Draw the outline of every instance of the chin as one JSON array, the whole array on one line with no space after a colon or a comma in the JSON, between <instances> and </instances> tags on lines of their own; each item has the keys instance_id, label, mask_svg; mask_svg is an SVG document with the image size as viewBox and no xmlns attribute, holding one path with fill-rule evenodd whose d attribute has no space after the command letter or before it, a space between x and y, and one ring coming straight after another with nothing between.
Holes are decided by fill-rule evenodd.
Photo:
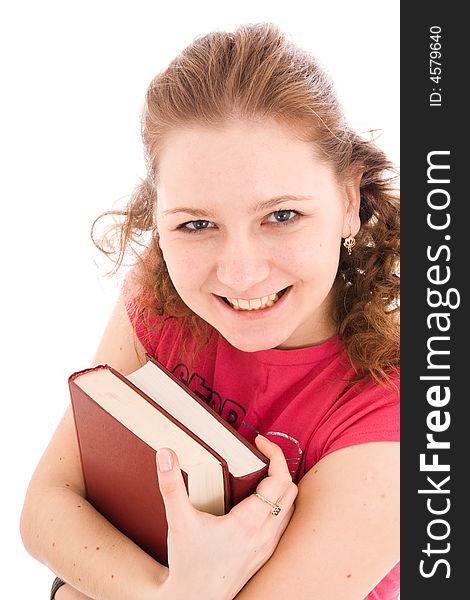
<instances>
[{"instance_id":1,"label":"chin","mask_svg":"<svg viewBox=\"0 0 470 600\"><path fill-rule=\"evenodd\" d=\"M272 348L272 346L268 346L264 343L248 343L244 342L236 343L229 339L228 338L229 343L236 348L241 351L249 353L258 351L265 350Z\"/></svg>"}]
</instances>

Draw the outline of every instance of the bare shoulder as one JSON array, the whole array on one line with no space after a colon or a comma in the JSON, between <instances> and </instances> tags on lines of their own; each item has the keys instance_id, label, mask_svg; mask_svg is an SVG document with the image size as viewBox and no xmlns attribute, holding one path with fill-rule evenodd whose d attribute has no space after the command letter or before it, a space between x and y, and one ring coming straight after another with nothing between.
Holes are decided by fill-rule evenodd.
<instances>
[{"instance_id":1,"label":"bare shoulder","mask_svg":"<svg viewBox=\"0 0 470 600\"><path fill-rule=\"evenodd\" d=\"M106 363L125 374L127 374L137 369L146 362L145 351L137 337L127 312L125 299L122 294L118 300L107 324L93 361L93 365L102 364Z\"/></svg>"},{"instance_id":2,"label":"bare shoulder","mask_svg":"<svg viewBox=\"0 0 470 600\"><path fill-rule=\"evenodd\" d=\"M299 484L299 499L301 490L309 494L313 488L321 488L323 493L344 489L354 489L357 495L378 492L376 499L384 501L385 506L397 499L399 494L400 446L398 442L371 442L351 446L335 451L321 459L303 478ZM360 502L360 498L354 502Z\"/></svg>"},{"instance_id":3,"label":"bare shoulder","mask_svg":"<svg viewBox=\"0 0 470 600\"><path fill-rule=\"evenodd\" d=\"M240 599L257 598L262 589L267 594L276 592L282 597L293 595L298 598L328 598L332 600L365 597L399 560L399 444L395 442L375 442L362 444L338 450L324 457L301 479L293 516L272 557L241 592Z\"/></svg>"}]
</instances>

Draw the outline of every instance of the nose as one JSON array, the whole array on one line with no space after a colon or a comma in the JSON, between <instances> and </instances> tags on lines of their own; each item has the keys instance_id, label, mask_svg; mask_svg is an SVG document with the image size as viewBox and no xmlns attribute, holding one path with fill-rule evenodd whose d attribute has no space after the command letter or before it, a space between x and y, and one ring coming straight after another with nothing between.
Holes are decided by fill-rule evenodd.
<instances>
[{"instance_id":1,"label":"nose","mask_svg":"<svg viewBox=\"0 0 470 600\"><path fill-rule=\"evenodd\" d=\"M269 277L271 266L266 250L262 245L260 240L254 236L237 236L233 235L224 240L223 247L221 248L217 264L217 275L218 279L225 287L227 293L232 292L239 295L246 294L255 289L262 282Z\"/></svg>"}]
</instances>

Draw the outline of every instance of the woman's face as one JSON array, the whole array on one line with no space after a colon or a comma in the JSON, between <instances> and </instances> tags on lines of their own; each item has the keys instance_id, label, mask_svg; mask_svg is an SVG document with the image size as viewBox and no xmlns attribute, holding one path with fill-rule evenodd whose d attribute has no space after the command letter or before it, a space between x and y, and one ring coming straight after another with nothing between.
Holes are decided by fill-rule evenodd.
<instances>
[{"instance_id":1,"label":"woman's face","mask_svg":"<svg viewBox=\"0 0 470 600\"><path fill-rule=\"evenodd\" d=\"M220 128L201 125L173 130L166 138L160 155L157 191L157 223L160 245L172 282L185 304L214 327L236 348L249 352L272 348L298 348L319 343L334 334L331 289L336 276L342 239L359 230L359 198L358 183L340 184L329 166L315 157L311 145L299 140L285 127L271 120L257 121L230 121Z\"/></svg>"}]
</instances>

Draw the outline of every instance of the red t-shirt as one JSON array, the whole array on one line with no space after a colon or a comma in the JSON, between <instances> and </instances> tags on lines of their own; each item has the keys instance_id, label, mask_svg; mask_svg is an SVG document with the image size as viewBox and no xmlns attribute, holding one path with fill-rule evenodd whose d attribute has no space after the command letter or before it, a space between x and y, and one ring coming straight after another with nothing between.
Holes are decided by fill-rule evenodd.
<instances>
[{"instance_id":1,"label":"red t-shirt","mask_svg":"<svg viewBox=\"0 0 470 600\"><path fill-rule=\"evenodd\" d=\"M133 322L137 335L146 350L180 379L189 388L203 399L251 443L259 432L282 448L294 482L298 483L305 473L323 457L338 449L366 442L387 441L399 441L399 395L397 391L368 379L349 385L354 373L339 337L334 337L320 345L300 349L286 350L271 349L248 353L236 349L216 331L212 332L209 342L198 351L194 360L190 358L195 341L187 340L184 354L182 350L184 331L181 319L166 317L159 331L148 330L139 318ZM399 590L399 562L366 598L370 600L396 600ZM131 320L135 315L132 306L127 305ZM400 385L398 373L393 378L394 385Z\"/></svg>"}]
</instances>

